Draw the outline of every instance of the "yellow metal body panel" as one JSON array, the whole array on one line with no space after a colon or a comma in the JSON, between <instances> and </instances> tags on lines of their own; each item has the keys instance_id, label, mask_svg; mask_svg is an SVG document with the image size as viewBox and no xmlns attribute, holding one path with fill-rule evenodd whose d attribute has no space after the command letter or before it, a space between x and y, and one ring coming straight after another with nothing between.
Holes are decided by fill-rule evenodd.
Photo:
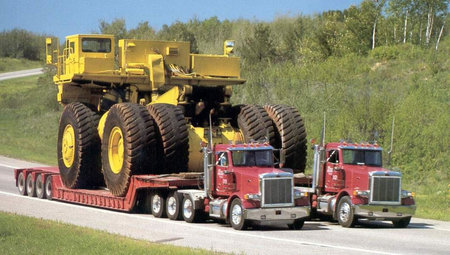
<instances>
[{"instance_id":1,"label":"yellow metal body panel","mask_svg":"<svg viewBox=\"0 0 450 255\"><path fill-rule=\"evenodd\" d=\"M205 76L228 77L236 78L240 78L240 59L237 57L232 57L216 55L209 55L191 54L192 72Z\"/></svg>"},{"instance_id":2,"label":"yellow metal body panel","mask_svg":"<svg viewBox=\"0 0 450 255\"><path fill-rule=\"evenodd\" d=\"M103 140L103 136L104 130L106 119L108 115L109 111L108 111L106 112L105 112L102 116L99 121L98 127L97 128L100 139Z\"/></svg>"},{"instance_id":3,"label":"yellow metal body panel","mask_svg":"<svg viewBox=\"0 0 450 255\"><path fill-rule=\"evenodd\" d=\"M201 143L207 143L209 134L209 128L195 127L191 125L188 127L189 139L189 160L188 167L189 171L195 172L199 172L203 171L203 163L202 159L203 155L201 151ZM241 143L244 141L242 135L240 131L235 129L229 124L223 124L218 127L213 127L213 144L220 144Z\"/></svg>"},{"instance_id":4,"label":"yellow metal body panel","mask_svg":"<svg viewBox=\"0 0 450 255\"><path fill-rule=\"evenodd\" d=\"M155 96L150 104L165 103L165 104L178 105L178 99L180 95L180 91L178 87L176 86L159 96L155 95Z\"/></svg>"},{"instance_id":5,"label":"yellow metal body panel","mask_svg":"<svg viewBox=\"0 0 450 255\"><path fill-rule=\"evenodd\" d=\"M180 66L184 68L189 68L190 64L189 53L190 55L190 42L152 41L128 39L119 40L118 48L119 46L119 61L120 67L124 69L128 67L128 63L147 63L147 56L150 54L155 54L162 55L164 59L166 65L173 64Z\"/></svg>"},{"instance_id":6,"label":"yellow metal body panel","mask_svg":"<svg viewBox=\"0 0 450 255\"><path fill-rule=\"evenodd\" d=\"M159 54L150 54L146 57L148 57L148 66L150 74L150 78L152 90L155 90L161 87L165 84L165 76L164 65L163 56Z\"/></svg>"}]
</instances>

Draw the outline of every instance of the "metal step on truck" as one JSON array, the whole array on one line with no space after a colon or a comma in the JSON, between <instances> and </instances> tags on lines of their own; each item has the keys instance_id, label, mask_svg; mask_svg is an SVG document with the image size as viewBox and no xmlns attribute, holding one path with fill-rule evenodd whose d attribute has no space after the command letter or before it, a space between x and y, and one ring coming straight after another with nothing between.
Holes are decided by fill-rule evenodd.
<instances>
[{"instance_id":1,"label":"metal step on truck","mask_svg":"<svg viewBox=\"0 0 450 255\"><path fill-rule=\"evenodd\" d=\"M143 209L157 217L167 217L172 220L184 220L190 223L203 221L209 218L223 220L230 223L233 228L239 230L244 229L256 222L261 222L269 224L286 224L292 229L301 229L310 212L309 196L305 188L294 186L294 175L291 169L274 168L274 149L266 143L230 144L231 145L218 144L211 148L203 145L203 151L204 173L188 173L152 175L132 175L126 195L121 197L113 195L107 188L89 189L73 189L65 187L57 167L41 167L15 170L15 180L20 194L35 197L51 199L84 205L129 212L134 210Z\"/></svg>"}]
</instances>

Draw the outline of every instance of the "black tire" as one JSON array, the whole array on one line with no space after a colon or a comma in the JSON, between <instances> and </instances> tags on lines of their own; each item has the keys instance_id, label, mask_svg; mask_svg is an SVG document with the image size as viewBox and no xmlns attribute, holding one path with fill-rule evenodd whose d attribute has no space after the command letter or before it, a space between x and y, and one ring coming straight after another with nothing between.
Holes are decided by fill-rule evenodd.
<instances>
[{"instance_id":1,"label":"black tire","mask_svg":"<svg viewBox=\"0 0 450 255\"><path fill-rule=\"evenodd\" d=\"M406 228L409 224L411 220L411 217L407 217L397 220L393 220L392 222L395 228Z\"/></svg>"},{"instance_id":2,"label":"black tire","mask_svg":"<svg viewBox=\"0 0 450 255\"><path fill-rule=\"evenodd\" d=\"M305 221L300 219L296 220L295 219L294 223L290 224L288 224L289 229L294 230L301 230L304 225Z\"/></svg>"},{"instance_id":3,"label":"black tire","mask_svg":"<svg viewBox=\"0 0 450 255\"><path fill-rule=\"evenodd\" d=\"M182 220L181 206L183 199L183 195L175 191L173 191L167 196L166 203L166 212L169 219L174 220Z\"/></svg>"},{"instance_id":4,"label":"black tire","mask_svg":"<svg viewBox=\"0 0 450 255\"><path fill-rule=\"evenodd\" d=\"M238 125L244 137L244 142L248 143L252 141L260 141L265 140L268 142L274 143L275 136L273 127L272 122L264 108L260 106L252 105L246 105L241 107L241 111L238 115L237 120Z\"/></svg>"},{"instance_id":5,"label":"black tire","mask_svg":"<svg viewBox=\"0 0 450 255\"><path fill-rule=\"evenodd\" d=\"M204 220L204 214L201 210L195 209L194 208L194 201L189 197L184 197L183 199L182 206L181 210L183 219L187 222L190 223L200 222Z\"/></svg>"},{"instance_id":6,"label":"black tire","mask_svg":"<svg viewBox=\"0 0 450 255\"><path fill-rule=\"evenodd\" d=\"M296 109L293 107L281 105L266 105L265 109L273 122L275 133L275 137L274 142L270 144L276 148L281 148L285 156L285 161L283 167L292 168L295 173L304 172L306 161L307 148L306 143L306 132L302 118Z\"/></svg>"},{"instance_id":7,"label":"black tire","mask_svg":"<svg viewBox=\"0 0 450 255\"><path fill-rule=\"evenodd\" d=\"M157 218L165 218L167 217L166 210L166 199L164 195L160 193L153 193L151 197L151 211L153 216Z\"/></svg>"},{"instance_id":8,"label":"black tire","mask_svg":"<svg viewBox=\"0 0 450 255\"><path fill-rule=\"evenodd\" d=\"M17 184L18 190L21 195L27 195L26 186L25 188L26 184L26 181L24 175L24 173L22 172L20 172L17 179Z\"/></svg>"},{"instance_id":9,"label":"black tire","mask_svg":"<svg viewBox=\"0 0 450 255\"><path fill-rule=\"evenodd\" d=\"M60 119L59 124L57 150L58 164L63 184L69 188L90 188L94 186L99 186L104 185L103 178L101 171L100 148L100 140L97 129L99 117L96 113L81 103L76 102L66 105ZM70 140L70 128L72 128L73 134L74 144L65 142ZM69 154L68 150L74 152Z\"/></svg>"},{"instance_id":10,"label":"black tire","mask_svg":"<svg viewBox=\"0 0 450 255\"><path fill-rule=\"evenodd\" d=\"M153 149L155 145L153 122L145 107L137 104L127 103L120 103L111 107L106 118L102 142L102 161L104 178L107 187L114 196L124 196L128 190L129 182L131 176L137 174L142 174L151 173L154 169L156 157Z\"/></svg>"},{"instance_id":11,"label":"black tire","mask_svg":"<svg viewBox=\"0 0 450 255\"><path fill-rule=\"evenodd\" d=\"M158 160L159 163L158 167L159 173L175 173L187 171L189 154L189 142L187 124L182 111L180 107L168 104L154 104L146 106L148 111L154 120L158 154L159 155Z\"/></svg>"},{"instance_id":12,"label":"black tire","mask_svg":"<svg viewBox=\"0 0 450 255\"><path fill-rule=\"evenodd\" d=\"M354 227L357 222L357 218L354 214L352 205L351 200L349 196L343 196L339 201L337 214L337 218L339 223L342 227L350 228Z\"/></svg>"},{"instance_id":13,"label":"black tire","mask_svg":"<svg viewBox=\"0 0 450 255\"><path fill-rule=\"evenodd\" d=\"M45 196L48 200L52 200L53 199L52 190L52 176L47 176L45 180L44 190L45 192Z\"/></svg>"},{"instance_id":14,"label":"black tire","mask_svg":"<svg viewBox=\"0 0 450 255\"><path fill-rule=\"evenodd\" d=\"M33 179L33 177L31 173L30 172L27 176L26 181L26 191L29 197L36 197L36 192L35 183Z\"/></svg>"},{"instance_id":15,"label":"black tire","mask_svg":"<svg viewBox=\"0 0 450 255\"><path fill-rule=\"evenodd\" d=\"M45 190L44 181L42 179L42 175L40 174L39 173L36 177L35 187L36 191L36 196L41 199L45 198Z\"/></svg>"},{"instance_id":16,"label":"black tire","mask_svg":"<svg viewBox=\"0 0 450 255\"><path fill-rule=\"evenodd\" d=\"M232 202L230 207L229 216L229 221L232 227L236 230L245 230L247 227L247 222L244 218L244 213L241 201L239 198L235 198Z\"/></svg>"}]
</instances>

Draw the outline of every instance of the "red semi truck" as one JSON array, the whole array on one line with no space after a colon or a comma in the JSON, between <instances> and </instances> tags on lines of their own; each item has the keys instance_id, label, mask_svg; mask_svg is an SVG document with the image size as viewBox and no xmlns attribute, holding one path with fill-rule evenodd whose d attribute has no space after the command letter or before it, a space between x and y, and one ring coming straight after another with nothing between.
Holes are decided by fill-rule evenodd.
<instances>
[{"instance_id":1,"label":"red semi truck","mask_svg":"<svg viewBox=\"0 0 450 255\"><path fill-rule=\"evenodd\" d=\"M416 209L413 197L414 193L401 189L402 177L400 172L387 170L382 167L382 148L375 144L358 144L343 142L329 143L325 145L314 145L314 160L311 196L312 214L319 214L331 216L344 227L352 227L362 218L373 220L383 220L392 221L395 227L407 227Z\"/></svg>"},{"instance_id":2,"label":"red semi truck","mask_svg":"<svg viewBox=\"0 0 450 255\"><path fill-rule=\"evenodd\" d=\"M219 144L210 149L203 146L204 173L187 173L164 175L135 175L131 177L128 191L124 197L118 197L113 195L106 189L89 190L85 189L71 189L64 187L59 174L59 170L55 167L47 167L15 170L16 185L19 191L23 195L35 196L91 206L123 211L130 211L138 207L144 207L156 217L167 217L173 220L183 219L190 223L202 220L206 217L228 221L234 229L241 230L255 222L286 224L292 229L301 229L305 220L310 214L309 188L294 187L294 176L291 169L274 168L273 147L267 144L250 144L228 145Z\"/></svg>"}]
</instances>

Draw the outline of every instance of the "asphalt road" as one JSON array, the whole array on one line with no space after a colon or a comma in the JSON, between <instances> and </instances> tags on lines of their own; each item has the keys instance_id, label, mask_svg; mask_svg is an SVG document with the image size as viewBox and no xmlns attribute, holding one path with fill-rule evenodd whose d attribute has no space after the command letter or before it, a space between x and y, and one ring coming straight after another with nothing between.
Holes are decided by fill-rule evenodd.
<instances>
[{"instance_id":1,"label":"asphalt road","mask_svg":"<svg viewBox=\"0 0 450 255\"><path fill-rule=\"evenodd\" d=\"M375 222L365 223L353 229L345 229L334 223L319 221L306 222L302 230L288 230L286 226L263 226L247 231L236 231L228 226L213 222L198 224L191 224L181 221L173 221L166 219L159 219L149 215L125 213L54 201L43 200L20 196L15 185L13 173L13 168L29 167L37 165L32 163L0 157L0 210L34 217L59 221L106 231L134 238L176 245L242 254L382 254L450 254L450 222L446 222L414 218L407 229L394 229L390 223L384 222Z\"/></svg>"},{"instance_id":2,"label":"asphalt road","mask_svg":"<svg viewBox=\"0 0 450 255\"><path fill-rule=\"evenodd\" d=\"M19 71L3 73L0 73L0 81L4 80L17 78L35 75L42 74L43 72L43 68L34 68L36 69L31 69Z\"/></svg>"}]
</instances>

